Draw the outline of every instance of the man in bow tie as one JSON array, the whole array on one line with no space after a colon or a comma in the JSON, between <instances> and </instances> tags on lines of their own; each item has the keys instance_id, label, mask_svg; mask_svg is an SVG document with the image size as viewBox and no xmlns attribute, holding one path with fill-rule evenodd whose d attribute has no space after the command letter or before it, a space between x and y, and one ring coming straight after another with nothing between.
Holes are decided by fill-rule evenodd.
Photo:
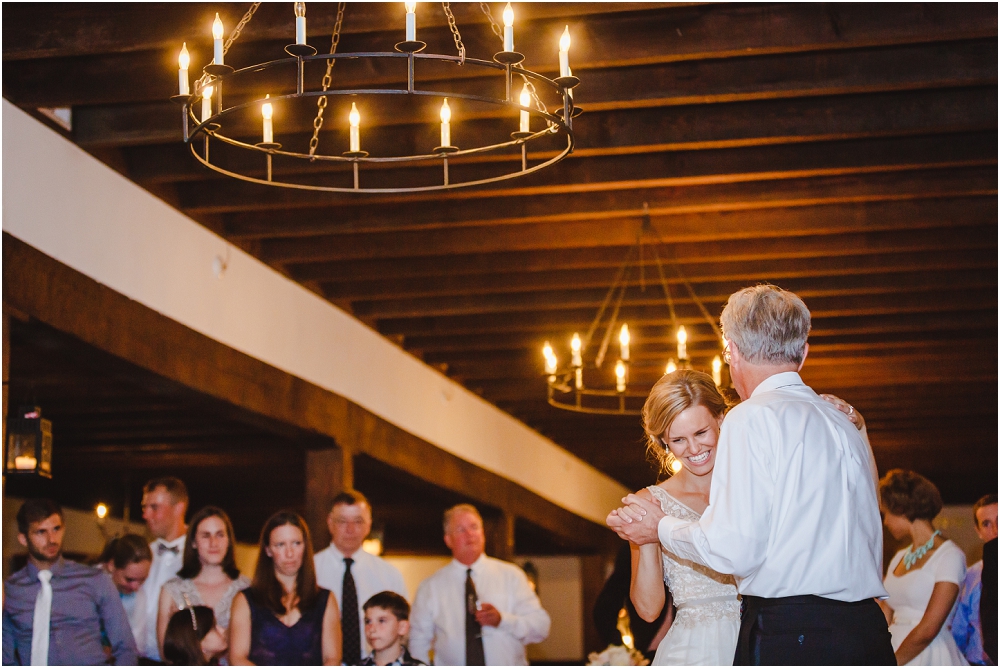
<instances>
[{"instance_id":1,"label":"man in bow tie","mask_svg":"<svg viewBox=\"0 0 1000 668\"><path fill-rule=\"evenodd\" d=\"M148 577L143 585L147 607L147 619L152 621L148 624L143 646L139 648L140 654L154 661L160 660L156 635L156 620L161 586L168 580L175 576L181 567L187 529L185 520L188 504L188 495L185 483L174 477L163 477L151 480L145 485L142 502L143 518L155 539L150 545L153 554L153 558Z\"/></svg>"},{"instance_id":2,"label":"man in bow tie","mask_svg":"<svg viewBox=\"0 0 1000 668\"><path fill-rule=\"evenodd\" d=\"M4 588L3 623L3 665L101 665L109 663L102 642L102 629L106 634L115 665L134 665L137 660L136 648L127 617L117 591L109 576L102 571L63 558L64 521L61 508L51 499L32 499L23 504L17 514L18 541L28 550L28 564L6 580Z\"/></svg>"}]
</instances>

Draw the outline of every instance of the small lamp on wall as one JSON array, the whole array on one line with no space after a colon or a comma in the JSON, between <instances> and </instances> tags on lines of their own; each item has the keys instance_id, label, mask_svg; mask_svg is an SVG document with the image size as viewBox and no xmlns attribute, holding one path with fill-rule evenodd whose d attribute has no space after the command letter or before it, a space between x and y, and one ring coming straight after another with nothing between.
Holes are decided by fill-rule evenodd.
<instances>
[{"instance_id":1,"label":"small lamp on wall","mask_svg":"<svg viewBox=\"0 0 1000 668\"><path fill-rule=\"evenodd\" d=\"M41 418L41 409L37 406L23 406L7 419L4 475L37 475L52 478L52 442L51 421Z\"/></svg>"}]
</instances>

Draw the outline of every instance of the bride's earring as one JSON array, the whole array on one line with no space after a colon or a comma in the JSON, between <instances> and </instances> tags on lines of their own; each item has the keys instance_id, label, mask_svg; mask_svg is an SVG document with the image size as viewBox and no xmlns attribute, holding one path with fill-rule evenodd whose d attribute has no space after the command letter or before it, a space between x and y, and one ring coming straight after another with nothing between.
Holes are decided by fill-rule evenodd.
<instances>
[{"instance_id":1,"label":"bride's earring","mask_svg":"<svg viewBox=\"0 0 1000 668\"><path fill-rule=\"evenodd\" d=\"M664 459L665 467L671 476L672 475L678 472L681 467L680 461L675 457L664 439L660 438L659 441L665 452Z\"/></svg>"}]
</instances>

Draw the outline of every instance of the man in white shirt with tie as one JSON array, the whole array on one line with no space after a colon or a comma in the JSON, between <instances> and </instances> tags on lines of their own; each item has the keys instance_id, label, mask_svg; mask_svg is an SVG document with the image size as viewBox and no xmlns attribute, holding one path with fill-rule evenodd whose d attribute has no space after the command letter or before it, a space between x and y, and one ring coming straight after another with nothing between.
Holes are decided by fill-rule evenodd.
<instances>
[{"instance_id":1,"label":"man in white shirt with tie","mask_svg":"<svg viewBox=\"0 0 1000 668\"><path fill-rule=\"evenodd\" d=\"M187 530L185 519L188 506L188 494L185 484L175 477L164 477L151 480L145 485L142 502L143 518L155 539L150 545L153 556L149 574L142 588L146 602L147 612L146 636L143 645L139 649L140 654L156 662L160 660L156 631L160 589L165 582L175 576L181 568Z\"/></svg>"},{"instance_id":2,"label":"man in white shirt with tie","mask_svg":"<svg viewBox=\"0 0 1000 668\"><path fill-rule=\"evenodd\" d=\"M444 540L455 558L422 582L416 594L410 617L410 654L417 659L428 663L430 651L434 653L434 665L466 666L477 665L528 665L524 645L541 642L548 637L551 621L522 569L513 564L486 556L482 518L475 506L460 504L446 511L444 517Z\"/></svg>"},{"instance_id":3,"label":"man in white shirt with tie","mask_svg":"<svg viewBox=\"0 0 1000 668\"><path fill-rule=\"evenodd\" d=\"M869 443L844 414L803 383L798 373L807 355L811 314L796 294L762 284L732 294L720 318L733 382L743 402L727 413L720 433L708 507L698 522L687 522L665 516L658 506L632 494L625 498L626 506L610 513L607 524L636 545L658 542L671 553L735 577L744 604L735 665L800 664L895 665L887 624L874 599L887 596L882 584L882 533L876 489L877 472Z\"/></svg>"},{"instance_id":4,"label":"man in white shirt with tie","mask_svg":"<svg viewBox=\"0 0 1000 668\"><path fill-rule=\"evenodd\" d=\"M345 665L358 665L364 656L370 652L365 637L363 604L372 596L383 591L392 591L408 599L405 583L398 569L381 558L363 551L362 546L372 528L372 514L370 504L364 495L356 491L345 491L335 496L326 522L333 540L329 547L316 553L314 560L318 585L334 593L341 609L341 627L343 647L342 660Z\"/></svg>"}]
</instances>

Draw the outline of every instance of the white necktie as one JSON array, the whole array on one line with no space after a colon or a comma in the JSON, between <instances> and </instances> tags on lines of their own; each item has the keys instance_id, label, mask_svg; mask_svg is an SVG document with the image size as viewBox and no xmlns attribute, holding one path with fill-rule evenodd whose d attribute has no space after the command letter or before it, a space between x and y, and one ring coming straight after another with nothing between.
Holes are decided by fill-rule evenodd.
<instances>
[{"instance_id":1,"label":"white necktie","mask_svg":"<svg viewBox=\"0 0 1000 668\"><path fill-rule=\"evenodd\" d=\"M41 570L38 574L41 586L35 602L32 631L31 666L48 666L48 655L50 636L50 621L53 592L50 582L52 574L50 570Z\"/></svg>"}]
</instances>

